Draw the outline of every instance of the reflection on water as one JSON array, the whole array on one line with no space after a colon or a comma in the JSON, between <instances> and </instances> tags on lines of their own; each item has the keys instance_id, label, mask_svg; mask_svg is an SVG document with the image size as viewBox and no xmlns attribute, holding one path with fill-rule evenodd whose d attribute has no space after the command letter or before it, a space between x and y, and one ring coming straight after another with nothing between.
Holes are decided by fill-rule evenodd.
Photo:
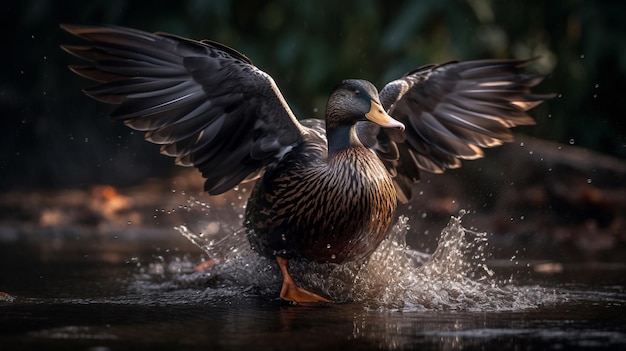
<instances>
[{"instance_id":1,"label":"reflection on water","mask_svg":"<svg viewBox=\"0 0 626 351\"><path fill-rule=\"evenodd\" d=\"M173 290L145 291L120 297L26 301L19 299L0 318L4 322L12 319L14 323L2 331L19 335L31 345L38 345L92 348L107 345L107 349L135 349L157 344L161 348L188 347L214 349L235 349L252 346L259 350L290 350L294 349L317 350L325 348L393 349L408 349L459 350L477 347L484 349L536 349L551 345L556 348L596 347L617 348L626 346L626 331L624 327L624 293L618 309L610 308L598 300L594 307L588 299L581 304L556 305L521 311L489 312L454 311L425 311L401 312L384 309L372 309L358 303L323 306L291 306L237 289L220 289L179 288ZM0 333L0 341L4 340L3 346L20 346L19 340L7 338Z\"/></svg>"}]
</instances>

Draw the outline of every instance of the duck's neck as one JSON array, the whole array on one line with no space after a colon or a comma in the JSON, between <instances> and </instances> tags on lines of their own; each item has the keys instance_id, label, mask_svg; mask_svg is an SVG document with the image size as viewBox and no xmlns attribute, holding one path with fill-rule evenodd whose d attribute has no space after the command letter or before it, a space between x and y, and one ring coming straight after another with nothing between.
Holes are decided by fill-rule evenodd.
<instances>
[{"instance_id":1,"label":"duck's neck","mask_svg":"<svg viewBox=\"0 0 626 351\"><path fill-rule=\"evenodd\" d=\"M329 156L335 154L339 151L352 147L357 146L362 146L357 137L354 129L354 125L340 125L338 126L328 127L327 130L328 150Z\"/></svg>"}]
</instances>

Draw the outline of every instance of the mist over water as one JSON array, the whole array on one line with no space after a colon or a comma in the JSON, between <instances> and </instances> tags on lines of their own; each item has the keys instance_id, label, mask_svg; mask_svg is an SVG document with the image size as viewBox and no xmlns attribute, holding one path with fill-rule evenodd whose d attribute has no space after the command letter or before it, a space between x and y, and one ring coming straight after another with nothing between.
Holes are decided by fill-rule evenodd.
<instances>
[{"instance_id":1,"label":"mist over water","mask_svg":"<svg viewBox=\"0 0 626 351\"><path fill-rule=\"evenodd\" d=\"M337 303L360 303L368 308L409 311L448 310L473 311L517 311L553 304L567 300L566 293L540 287L515 285L511 278L499 280L488 266L489 244L486 234L463 228L462 218L467 215L462 209L457 216L452 216L446 227L442 229L437 247L432 254L426 254L412 249L406 245L406 236L409 232L411 218L400 216L386 238L367 261L338 264L323 264L294 260L290 260L290 270L297 282L311 290L329 297ZM142 267L140 278L134 286L141 290L203 289L204 298L217 298L245 294L257 295L276 300L282 283L280 272L274 260L259 255L251 249L241 224L236 224L238 217L229 223L220 217L220 222L211 220L211 209L209 205L190 199L185 207L191 220L176 227L179 232L203 250L207 257L205 270L193 271L198 262L180 256L169 262L162 261L152 262ZM242 205L233 205L233 210L243 214Z\"/></svg>"}]
</instances>

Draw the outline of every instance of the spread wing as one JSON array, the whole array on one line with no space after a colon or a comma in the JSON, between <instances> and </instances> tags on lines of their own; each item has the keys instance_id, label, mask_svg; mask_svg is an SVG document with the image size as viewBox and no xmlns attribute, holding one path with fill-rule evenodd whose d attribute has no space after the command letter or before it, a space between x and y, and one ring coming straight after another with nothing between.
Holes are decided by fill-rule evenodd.
<instances>
[{"instance_id":1,"label":"spread wing","mask_svg":"<svg viewBox=\"0 0 626 351\"><path fill-rule=\"evenodd\" d=\"M475 159L483 156L482 148L492 147L514 140L509 127L534 124L534 120L525 112L553 96L533 94L530 89L541 81L543 77L520 72L520 68L530 62L519 60L480 60L478 61L456 62L422 67L386 85L380 92L381 102L390 115L405 124L406 130L404 134L396 130L379 128L370 137L369 145L380 157L394 176L400 200L407 201L411 196L411 184L418 181L420 170L439 173L447 169L460 167L460 159Z\"/></svg>"},{"instance_id":2,"label":"spread wing","mask_svg":"<svg viewBox=\"0 0 626 351\"><path fill-rule=\"evenodd\" d=\"M61 25L63 30L89 41L85 46L62 45L65 51L89 62L89 66L69 66L75 73L100 83L83 91L94 99L117 105L111 117L134 129L145 132L146 140L161 145L161 153L176 158L176 164L197 167L206 179L205 188L210 194L219 194L262 171L265 166L279 159L294 145L301 141L303 129L291 111L273 80L268 74L256 68L248 58L234 50L218 43L206 41L196 41L160 33L154 34L128 28L113 26L96 27Z\"/></svg>"}]
</instances>

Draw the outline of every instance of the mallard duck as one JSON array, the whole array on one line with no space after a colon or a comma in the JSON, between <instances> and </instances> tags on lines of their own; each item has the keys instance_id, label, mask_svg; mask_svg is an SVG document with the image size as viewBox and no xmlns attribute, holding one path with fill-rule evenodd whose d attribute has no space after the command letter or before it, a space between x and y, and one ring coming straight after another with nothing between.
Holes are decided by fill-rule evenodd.
<instances>
[{"instance_id":1,"label":"mallard duck","mask_svg":"<svg viewBox=\"0 0 626 351\"><path fill-rule=\"evenodd\" d=\"M89 62L89 66L69 66L73 72L100 83L83 91L92 98L118 106L110 116L134 129L145 132L145 140L162 145L160 151L183 166L196 166L205 178L204 190L213 195L223 193L243 182L257 180L246 207L244 224L252 247L261 254L275 258L283 277L280 298L297 302L331 302L327 298L296 285L288 269L289 259L298 259L337 263L367 258L384 238L393 221L397 201L410 201L412 187L419 179L420 169L435 173L460 166L460 159L474 159L483 156L481 149L512 141L511 127L535 123L525 112L551 96L530 93L530 89L541 81L542 77L519 72L528 60L483 60L430 65L415 70L385 85L379 93L371 82L355 79L345 80L332 89L326 106L325 121L314 119L297 120L271 76L253 65L250 59L233 49L212 41L197 41L163 33L152 33L116 26L86 26L62 25L63 30L91 42L85 46L62 45L65 51Z\"/></svg>"}]
</instances>

